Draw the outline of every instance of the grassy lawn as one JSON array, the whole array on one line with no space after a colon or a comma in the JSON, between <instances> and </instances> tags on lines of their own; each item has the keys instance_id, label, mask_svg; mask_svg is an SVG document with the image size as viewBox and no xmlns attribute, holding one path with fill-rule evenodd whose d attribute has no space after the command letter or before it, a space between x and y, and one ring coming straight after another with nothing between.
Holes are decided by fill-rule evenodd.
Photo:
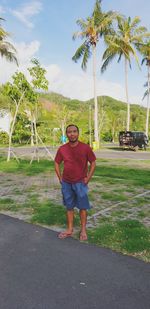
<instances>
[{"instance_id":1,"label":"grassy lawn","mask_svg":"<svg viewBox=\"0 0 150 309\"><path fill-rule=\"evenodd\" d=\"M88 242L92 243L115 250L124 254L135 256L146 261L150 261L150 231L148 221L150 217L150 161L122 160L107 160L101 159L97 161L97 167L93 178L89 185L89 196L93 207L88 216L88 221L91 225L88 229ZM12 214L24 215L25 220L32 223L65 228L65 210L62 204L60 186L54 174L54 162L45 160L35 161L30 165L29 160L23 160L18 164L15 160L11 160L8 164L3 157L0 160L0 188L1 192L0 203L0 211L5 213ZM76 210L75 215L76 237L78 237L78 232L80 225L78 212ZM96 217L96 221L92 220Z\"/></svg>"},{"instance_id":2,"label":"grassy lawn","mask_svg":"<svg viewBox=\"0 0 150 309\"><path fill-rule=\"evenodd\" d=\"M46 172L54 169L54 164L52 161L44 160L40 160L39 164L37 161L33 161L31 165L29 160L21 160L20 163L16 163L18 162L14 159L11 159L10 162L6 162L6 158L2 157L0 157L0 172L10 173L14 173L16 174L20 173L24 175L28 175L30 176Z\"/></svg>"}]
</instances>

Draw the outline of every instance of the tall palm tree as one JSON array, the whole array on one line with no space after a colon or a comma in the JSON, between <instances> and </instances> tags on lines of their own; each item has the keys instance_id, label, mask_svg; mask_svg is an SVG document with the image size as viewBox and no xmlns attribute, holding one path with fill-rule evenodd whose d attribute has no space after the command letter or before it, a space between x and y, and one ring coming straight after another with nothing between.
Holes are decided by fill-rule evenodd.
<instances>
[{"instance_id":1,"label":"tall palm tree","mask_svg":"<svg viewBox=\"0 0 150 309\"><path fill-rule=\"evenodd\" d=\"M5 57L5 59L11 62L15 62L18 66L18 62L17 59L15 55L16 54L16 50L12 44L9 42L5 40L11 35L3 29L1 25L1 21L5 21L4 20L3 18L0 18L0 55L1 57Z\"/></svg>"},{"instance_id":2,"label":"tall palm tree","mask_svg":"<svg viewBox=\"0 0 150 309\"><path fill-rule=\"evenodd\" d=\"M146 92L144 93L143 100L147 95L147 104L146 121L145 132L148 137L149 122L149 118L150 100L150 41L149 39L146 43L138 45L138 48L140 52L143 57L142 62L141 64L143 65L145 63L147 67L147 81L145 85L147 88Z\"/></svg>"},{"instance_id":3,"label":"tall palm tree","mask_svg":"<svg viewBox=\"0 0 150 309\"><path fill-rule=\"evenodd\" d=\"M72 60L76 62L81 58L82 58L82 62L81 66L83 70L86 70L88 61L91 55L93 56L93 71L94 93L94 137L98 147L99 147L98 114L97 92L96 89L96 50L97 44L100 38L103 37L111 31L111 25L113 20L116 16L115 12L110 11L106 13L102 12L101 5L101 0L96 0L96 1L93 12L91 16L85 19L78 19L76 23L80 28L82 30L75 33L74 32L73 39L80 38L84 40L84 41L81 45L77 50L72 58Z\"/></svg>"},{"instance_id":4,"label":"tall palm tree","mask_svg":"<svg viewBox=\"0 0 150 309\"><path fill-rule=\"evenodd\" d=\"M128 91L128 63L131 69L131 57L132 55L135 59L139 67L139 63L138 58L136 51L137 47L137 44L141 43L145 37L149 37L150 33L148 33L146 28L142 26L139 26L140 22L140 18L139 17L135 17L132 21L130 17L126 18L121 16L117 18L117 31L116 31L112 34L107 36L106 41L107 47L103 55L103 60L104 60L103 64L101 68L101 72L105 71L108 65L117 55L118 57L118 61L119 63L123 55L124 59L125 69L125 87L127 107L127 120L126 129L129 130L130 124L130 107Z\"/></svg>"}]
</instances>

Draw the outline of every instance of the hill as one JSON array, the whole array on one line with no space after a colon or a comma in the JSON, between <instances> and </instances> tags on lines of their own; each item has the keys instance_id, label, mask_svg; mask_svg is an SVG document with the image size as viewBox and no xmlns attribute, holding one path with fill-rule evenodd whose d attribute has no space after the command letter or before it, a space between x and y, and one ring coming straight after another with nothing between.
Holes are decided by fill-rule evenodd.
<instances>
[{"instance_id":1,"label":"hill","mask_svg":"<svg viewBox=\"0 0 150 309\"><path fill-rule=\"evenodd\" d=\"M74 99L70 99L59 94L55 93L40 94L40 101L42 105L41 115L39 119L43 124L46 123L50 131L53 131L54 128L59 128L57 134L60 139L60 134L64 134L64 129L67 124L72 123L76 123L80 127L81 137L84 140L88 141L90 130L92 135L93 135L94 104L94 99L86 101L82 101ZM98 96L99 121L99 125L100 135L101 139L108 140L113 140L118 139L118 132L126 129L126 116L127 106L125 102L120 101L108 96ZM146 108L135 104L131 104L131 110L130 129L144 131L145 129L146 112Z\"/></svg>"}]
</instances>

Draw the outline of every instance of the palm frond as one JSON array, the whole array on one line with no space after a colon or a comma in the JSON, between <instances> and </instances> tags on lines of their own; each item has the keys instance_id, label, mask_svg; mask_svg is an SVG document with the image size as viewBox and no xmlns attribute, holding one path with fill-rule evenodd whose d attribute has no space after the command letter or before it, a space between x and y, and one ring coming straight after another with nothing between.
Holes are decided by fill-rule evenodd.
<instances>
[{"instance_id":1,"label":"palm frond","mask_svg":"<svg viewBox=\"0 0 150 309\"><path fill-rule=\"evenodd\" d=\"M77 50L72 58L73 61L76 62L84 55L85 51L87 48L87 42L85 41Z\"/></svg>"},{"instance_id":2,"label":"palm frond","mask_svg":"<svg viewBox=\"0 0 150 309\"><path fill-rule=\"evenodd\" d=\"M81 38L82 39L86 37L86 32L87 31L83 32L78 31L74 33L72 39L75 40L77 38Z\"/></svg>"},{"instance_id":3,"label":"palm frond","mask_svg":"<svg viewBox=\"0 0 150 309\"><path fill-rule=\"evenodd\" d=\"M130 25L131 28L135 28L139 25L141 21L140 17L136 16L136 18L135 16Z\"/></svg>"},{"instance_id":4,"label":"palm frond","mask_svg":"<svg viewBox=\"0 0 150 309\"><path fill-rule=\"evenodd\" d=\"M107 67L112 61L116 56L116 54L113 54L107 57L107 58L103 63L101 67L101 73L104 73L106 71Z\"/></svg>"},{"instance_id":5,"label":"palm frond","mask_svg":"<svg viewBox=\"0 0 150 309\"><path fill-rule=\"evenodd\" d=\"M148 94L148 90L147 89L143 96L142 100L146 99L145 98Z\"/></svg>"},{"instance_id":6,"label":"palm frond","mask_svg":"<svg viewBox=\"0 0 150 309\"><path fill-rule=\"evenodd\" d=\"M142 59L141 64L142 66L146 61L147 63L147 58L146 57Z\"/></svg>"},{"instance_id":7,"label":"palm frond","mask_svg":"<svg viewBox=\"0 0 150 309\"><path fill-rule=\"evenodd\" d=\"M87 45L85 49L83 54L83 58L81 66L83 70L86 70L88 61L89 57L90 59L91 54L90 47Z\"/></svg>"},{"instance_id":8,"label":"palm frond","mask_svg":"<svg viewBox=\"0 0 150 309\"><path fill-rule=\"evenodd\" d=\"M85 31L86 28L88 23L87 20L85 20L81 18L77 20L76 23L81 29L83 31Z\"/></svg>"}]
</instances>

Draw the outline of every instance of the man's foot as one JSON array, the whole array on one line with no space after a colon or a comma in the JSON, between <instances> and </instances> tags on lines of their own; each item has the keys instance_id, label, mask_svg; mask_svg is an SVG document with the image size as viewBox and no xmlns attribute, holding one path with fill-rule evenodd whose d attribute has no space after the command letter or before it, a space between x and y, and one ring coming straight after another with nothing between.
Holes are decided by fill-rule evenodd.
<instances>
[{"instance_id":1,"label":"man's foot","mask_svg":"<svg viewBox=\"0 0 150 309\"><path fill-rule=\"evenodd\" d=\"M72 237L73 232L66 231L62 231L64 232L60 232L58 235L58 238L61 239L66 239L64 238Z\"/></svg>"},{"instance_id":2,"label":"man's foot","mask_svg":"<svg viewBox=\"0 0 150 309\"><path fill-rule=\"evenodd\" d=\"M86 241L88 238L86 232L82 232L81 230L80 234L80 238L79 236L80 241Z\"/></svg>"}]
</instances>

